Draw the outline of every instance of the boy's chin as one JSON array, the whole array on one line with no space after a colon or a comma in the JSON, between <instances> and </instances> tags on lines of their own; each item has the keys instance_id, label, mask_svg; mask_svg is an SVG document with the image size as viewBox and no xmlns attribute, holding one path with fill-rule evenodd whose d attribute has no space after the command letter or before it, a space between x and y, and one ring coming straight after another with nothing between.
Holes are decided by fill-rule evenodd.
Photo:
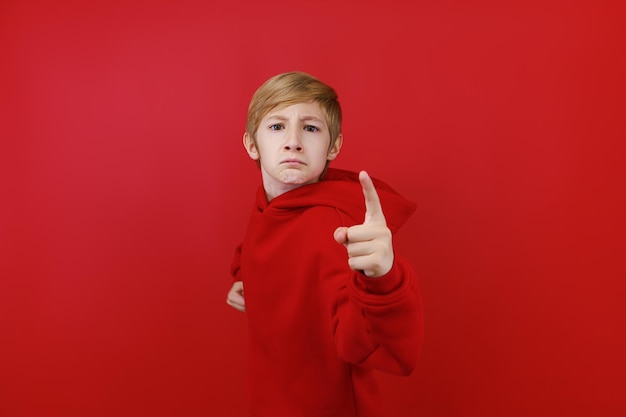
<instances>
[{"instance_id":1,"label":"boy's chin","mask_svg":"<svg viewBox=\"0 0 626 417\"><path fill-rule=\"evenodd\" d=\"M266 172L263 172L263 182L267 197L271 200L272 199L284 193L298 188L305 185L315 183L319 181L319 175L315 176L307 175L303 173L293 172L286 172L284 171L276 175L271 175Z\"/></svg>"},{"instance_id":2,"label":"boy's chin","mask_svg":"<svg viewBox=\"0 0 626 417\"><path fill-rule=\"evenodd\" d=\"M296 188L296 187L318 182L321 174L315 175L307 174L293 170L296 172L290 172L292 170L288 170L282 172L277 175L272 175L266 174L267 178L264 174L264 183L273 183L279 186L283 186L291 188Z\"/></svg>"},{"instance_id":3,"label":"boy's chin","mask_svg":"<svg viewBox=\"0 0 626 417\"><path fill-rule=\"evenodd\" d=\"M321 174L315 175L306 174L298 172L283 172L278 179L282 184L288 185L304 185L316 182L318 181Z\"/></svg>"}]
</instances>

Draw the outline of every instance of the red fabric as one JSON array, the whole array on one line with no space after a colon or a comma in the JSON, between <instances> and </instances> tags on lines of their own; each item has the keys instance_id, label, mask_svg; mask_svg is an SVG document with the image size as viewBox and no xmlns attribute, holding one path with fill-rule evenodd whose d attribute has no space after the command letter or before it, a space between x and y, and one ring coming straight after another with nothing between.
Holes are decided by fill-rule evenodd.
<instances>
[{"instance_id":1,"label":"red fabric","mask_svg":"<svg viewBox=\"0 0 626 417\"><path fill-rule=\"evenodd\" d=\"M306 416L381 417L380 401L373 373L377 370L402 375L409 374L415 366L422 337L422 311L413 270L404 259L396 255L392 270L381 278L369 278L348 268L346 249L334 241L333 232L338 227L362 223L365 211L364 200L357 174L330 168L323 181L298 188L267 202L264 191L260 187L243 244L237 249L232 269L235 279L243 279L249 330L249 386L251 411L254 417ZM395 232L415 210L415 205L399 195L384 183L375 180L389 227Z\"/></svg>"}]
</instances>

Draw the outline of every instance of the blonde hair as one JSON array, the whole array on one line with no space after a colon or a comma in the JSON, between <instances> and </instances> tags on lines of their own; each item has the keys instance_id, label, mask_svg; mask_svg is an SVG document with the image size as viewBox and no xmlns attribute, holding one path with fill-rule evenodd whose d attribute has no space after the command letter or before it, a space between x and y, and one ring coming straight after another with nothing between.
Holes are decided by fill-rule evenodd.
<instances>
[{"instance_id":1,"label":"blonde hair","mask_svg":"<svg viewBox=\"0 0 626 417\"><path fill-rule=\"evenodd\" d=\"M341 131L342 114L337 95L333 88L307 73L295 71L279 74L269 79L260 86L254 94L249 105L246 126L247 133L256 143L256 133L262 120L269 112L277 107L288 106L294 104L308 102L318 102L325 116L330 136L329 150L333 147Z\"/></svg>"}]
</instances>

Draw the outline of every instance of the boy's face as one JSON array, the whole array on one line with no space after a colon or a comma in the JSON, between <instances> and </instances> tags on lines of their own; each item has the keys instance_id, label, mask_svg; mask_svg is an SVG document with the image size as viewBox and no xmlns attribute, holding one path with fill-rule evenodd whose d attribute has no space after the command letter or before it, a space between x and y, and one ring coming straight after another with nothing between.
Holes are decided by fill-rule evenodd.
<instances>
[{"instance_id":1,"label":"boy's face","mask_svg":"<svg viewBox=\"0 0 626 417\"><path fill-rule=\"evenodd\" d=\"M256 134L256 144L247 132L244 136L244 145L250 157L260 162L264 187L269 200L285 192L306 184L317 182L325 167L327 161L333 159L338 155L342 142L341 134L333 146L329 151L330 136L325 117L318 103L313 102L295 104L284 107L275 108L262 119Z\"/></svg>"}]
</instances>

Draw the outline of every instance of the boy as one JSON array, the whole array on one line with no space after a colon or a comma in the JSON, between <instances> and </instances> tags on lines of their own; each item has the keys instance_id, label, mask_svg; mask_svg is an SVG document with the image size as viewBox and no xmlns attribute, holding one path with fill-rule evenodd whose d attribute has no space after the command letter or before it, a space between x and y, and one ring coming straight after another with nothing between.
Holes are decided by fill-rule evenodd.
<instances>
[{"instance_id":1,"label":"boy","mask_svg":"<svg viewBox=\"0 0 626 417\"><path fill-rule=\"evenodd\" d=\"M237 249L232 266L234 281L226 302L238 310L247 312L249 332L249 395L252 415L256 417L378 417L382 415L380 400L373 374L374 369L405 376L413 370L421 342L422 314L413 272L408 263L393 253L392 235L415 210L415 206L384 183L371 179L366 172L356 173L328 168L330 161L336 158L342 146L341 109L333 89L305 72L289 72L270 78L256 91L250 103L243 143L248 154L260 168L262 181L243 242Z\"/></svg>"}]
</instances>

